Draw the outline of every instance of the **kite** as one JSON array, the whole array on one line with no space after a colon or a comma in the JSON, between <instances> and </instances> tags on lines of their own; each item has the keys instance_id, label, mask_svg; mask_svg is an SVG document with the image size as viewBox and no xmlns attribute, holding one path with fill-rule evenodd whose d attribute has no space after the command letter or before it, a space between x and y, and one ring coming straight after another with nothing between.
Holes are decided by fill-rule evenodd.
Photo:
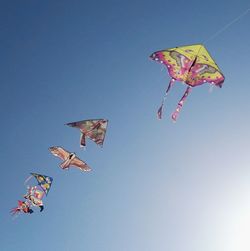
<instances>
[{"instance_id":1,"label":"kite","mask_svg":"<svg viewBox=\"0 0 250 251\"><path fill-rule=\"evenodd\" d=\"M38 207L40 208L40 212L42 212L44 208L43 202L42 200L45 193L47 197L47 195L52 185L53 178L48 176L35 173L31 173L31 176L26 179L25 184L33 177L35 178L38 184L38 186L27 186L27 191L25 195L24 194L25 201L18 201L18 206L12 209L11 211L12 215L16 215L18 213L27 213L32 214L33 212L34 211L30 208L33 207Z\"/></svg>"},{"instance_id":2,"label":"kite","mask_svg":"<svg viewBox=\"0 0 250 251\"><path fill-rule=\"evenodd\" d=\"M90 120L85 120L69 123L66 124L66 125L80 129L81 133L80 142L80 147L85 147L86 145L85 138L87 137L92 140L98 145L102 147L105 137L107 127L108 123L108 120L102 119L92 119Z\"/></svg>"},{"instance_id":3,"label":"kite","mask_svg":"<svg viewBox=\"0 0 250 251\"><path fill-rule=\"evenodd\" d=\"M71 153L61 147L55 146L54 147L50 147L49 150L53 155L62 159L63 161L60 165L61 168L64 169L69 169L70 166L74 166L78 168L82 171L91 171L91 168L83 161L78 158L75 153Z\"/></svg>"},{"instance_id":4,"label":"kite","mask_svg":"<svg viewBox=\"0 0 250 251\"><path fill-rule=\"evenodd\" d=\"M40 208L40 212L43 211L44 208L42 199L43 199L44 194L47 196L52 184L53 180L53 178L45 175L35 173L31 173L31 176L26 179L25 183L26 183L33 177L35 178L38 184L38 186L27 186L27 192L23 197L28 201L31 206L38 207Z\"/></svg>"},{"instance_id":5,"label":"kite","mask_svg":"<svg viewBox=\"0 0 250 251\"><path fill-rule=\"evenodd\" d=\"M221 87L223 82L225 78L219 68L206 49L202 44L197 44L195 45L191 45L173 48L155 52L150 56L150 58L163 64L167 67L171 79L160 107L157 114L159 119L161 119L165 100L169 92L175 81L180 81L188 85L187 89L182 97L179 102L176 109L172 115L172 119L176 121L180 111L187 97L191 91L192 87L196 87L205 83L209 83L216 86Z\"/></svg>"},{"instance_id":6,"label":"kite","mask_svg":"<svg viewBox=\"0 0 250 251\"><path fill-rule=\"evenodd\" d=\"M30 208L30 204L26 201L22 201L18 200L18 206L12 209L11 210L10 212L13 216L19 213L25 213L25 214L27 213L32 214L33 212L34 211Z\"/></svg>"}]
</instances>

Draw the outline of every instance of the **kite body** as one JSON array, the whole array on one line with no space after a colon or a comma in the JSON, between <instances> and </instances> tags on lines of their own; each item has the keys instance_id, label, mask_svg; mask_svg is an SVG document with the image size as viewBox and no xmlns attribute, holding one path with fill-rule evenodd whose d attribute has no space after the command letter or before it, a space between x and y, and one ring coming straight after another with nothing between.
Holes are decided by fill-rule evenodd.
<instances>
[{"instance_id":1,"label":"kite body","mask_svg":"<svg viewBox=\"0 0 250 251\"><path fill-rule=\"evenodd\" d=\"M54 147L50 147L49 149L52 154L57 157L61 158L63 161L60 165L61 168L64 169L69 169L69 167L73 166L78 168L83 171L90 171L91 169L86 163L78 158L75 153L71 153L61 147L56 146Z\"/></svg>"},{"instance_id":2,"label":"kite body","mask_svg":"<svg viewBox=\"0 0 250 251\"><path fill-rule=\"evenodd\" d=\"M66 125L80 129L81 134L80 141L80 145L81 147L85 147L86 145L86 137L87 137L96 143L97 145L102 146L103 146L104 141L107 127L108 123L108 120L102 119L92 119L90 120L84 120L75 122L67 123Z\"/></svg>"},{"instance_id":3,"label":"kite body","mask_svg":"<svg viewBox=\"0 0 250 251\"><path fill-rule=\"evenodd\" d=\"M24 197L29 203L31 205L35 207L39 207L42 212L44 208L42 199L45 193L38 188L39 187L33 186L35 187L28 187L27 192L24 196Z\"/></svg>"},{"instance_id":4,"label":"kite body","mask_svg":"<svg viewBox=\"0 0 250 251\"><path fill-rule=\"evenodd\" d=\"M192 87L201 85L205 83L209 83L216 86L221 87L225 79L219 68L206 49L202 44L196 44L198 45L193 45L178 47L155 52L150 57L154 60L159 62L167 67L171 79L161 106L158 110L158 118L161 119L162 115L163 106L167 95L175 81L180 81L188 85L188 86L175 111L172 115L172 119L176 121L179 113L187 97L190 92Z\"/></svg>"}]
</instances>

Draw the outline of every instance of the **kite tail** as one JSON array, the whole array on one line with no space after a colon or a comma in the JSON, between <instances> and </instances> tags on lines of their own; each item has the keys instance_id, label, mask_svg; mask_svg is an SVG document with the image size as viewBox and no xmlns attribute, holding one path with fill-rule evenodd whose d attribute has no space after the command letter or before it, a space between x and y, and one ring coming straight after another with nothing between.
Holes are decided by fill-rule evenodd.
<instances>
[{"instance_id":1,"label":"kite tail","mask_svg":"<svg viewBox=\"0 0 250 251\"><path fill-rule=\"evenodd\" d=\"M16 208L12 208L10 211L11 215L13 216L19 213L20 212L20 208L18 207L14 207Z\"/></svg>"},{"instance_id":2,"label":"kite tail","mask_svg":"<svg viewBox=\"0 0 250 251\"><path fill-rule=\"evenodd\" d=\"M179 113L181 109L182 108L185 101L187 97L191 91L191 87L189 86L188 86L184 94L178 104L176 109L172 115L172 119L175 121L177 120Z\"/></svg>"},{"instance_id":3,"label":"kite tail","mask_svg":"<svg viewBox=\"0 0 250 251\"><path fill-rule=\"evenodd\" d=\"M165 100L168 94L168 93L170 90L175 81L176 80L172 78L169 83L168 87L165 93L165 95L162 101L162 103L160 107L157 112L157 115L158 119L162 119L163 105L164 107Z\"/></svg>"},{"instance_id":4,"label":"kite tail","mask_svg":"<svg viewBox=\"0 0 250 251\"><path fill-rule=\"evenodd\" d=\"M80 140L80 147L81 147L85 148L86 144L85 135L82 131L81 133Z\"/></svg>"}]
</instances>

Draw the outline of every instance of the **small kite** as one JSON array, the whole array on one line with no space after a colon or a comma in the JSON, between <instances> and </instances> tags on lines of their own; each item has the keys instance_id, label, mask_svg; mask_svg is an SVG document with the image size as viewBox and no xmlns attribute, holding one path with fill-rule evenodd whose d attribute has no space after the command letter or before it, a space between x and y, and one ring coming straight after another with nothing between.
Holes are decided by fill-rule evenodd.
<instances>
[{"instance_id":1,"label":"small kite","mask_svg":"<svg viewBox=\"0 0 250 251\"><path fill-rule=\"evenodd\" d=\"M92 119L90 120L84 120L76 122L68 123L66 125L80 129L81 133L80 141L80 145L81 147L85 147L86 145L86 140L85 138L87 137L92 140L98 145L102 147L105 137L107 127L108 123L108 120L102 119Z\"/></svg>"},{"instance_id":2,"label":"small kite","mask_svg":"<svg viewBox=\"0 0 250 251\"><path fill-rule=\"evenodd\" d=\"M30 204L26 201L22 201L18 200L18 206L12 209L11 210L10 212L13 216L20 213L24 213L27 214L25 213L32 214L33 212L34 211L30 208Z\"/></svg>"},{"instance_id":3,"label":"small kite","mask_svg":"<svg viewBox=\"0 0 250 251\"><path fill-rule=\"evenodd\" d=\"M83 161L78 158L75 153L71 153L61 147L56 146L54 147L50 147L49 150L53 155L58 157L62 159L63 161L60 165L61 168L64 169L69 169L70 166L74 166L78 168L83 171L91 171L91 168Z\"/></svg>"},{"instance_id":4,"label":"small kite","mask_svg":"<svg viewBox=\"0 0 250 251\"><path fill-rule=\"evenodd\" d=\"M27 186L27 191L25 195L24 194L25 201L18 201L18 206L12 209L11 211L12 215L15 215L19 213L27 213L32 214L33 212L34 211L30 208L33 207L39 207L41 212L43 211L44 207L42 199L43 199L45 193L47 197L47 195L50 189L52 184L53 178L48 176L35 173L31 173L31 176L26 179L25 184L33 177L35 178L38 184L38 186Z\"/></svg>"},{"instance_id":5,"label":"small kite","mask_svg":"<svg viewBox=\"0 0 250 251\"><path fill-rule=\"evenodd\" d=\"M53 178L45 175L35 173L31 173L31 176L26 179L25 184L32 178L34 177L36 180L38 184L38 186L27 186L27 191L25 195L23 197L28 201L31 206L38 207L40 208L40 212L43 211L44 207L42 199L43 199L44 195L46 195L47 196L52 184L53 180Z\"/></svg>"},{"instance_id":6,"label":"small kite","mask_svg":"<svg viewBox=\"0 0 250 251\"><path fill-rule=\"evenodd\" d=\"M175 111L172 115L172 119L176 121L180 111L183 106L185 100L190 92L192 87L198 86L207 83L220 87L222 87L222 82L223 84L225 78L219 68L206 49L202 44L198 44L194 45L191 45L173 48L155 52L150 56L150 58L163 64L167 67L171 79L160 107L157 114L159 119L161 119L165 100L169 92L175 81L180 81L188 85L188 86L182 98L181 98Z\"/></svg>"}]
</instances>

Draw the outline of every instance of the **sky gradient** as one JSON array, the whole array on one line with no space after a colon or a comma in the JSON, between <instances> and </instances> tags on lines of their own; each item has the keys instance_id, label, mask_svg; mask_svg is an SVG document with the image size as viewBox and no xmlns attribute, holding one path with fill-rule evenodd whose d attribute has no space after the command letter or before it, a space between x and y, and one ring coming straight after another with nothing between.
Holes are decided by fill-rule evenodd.
<instances>
[{"instance_id":1,"label":"sky gradient","mask_svg":"<svg viewBox=\"0 0 250 251\"><path fill-rule=\"evenodd\" d=\"M249 73L250 37L250 13L205 45L225 75L223 89L215 88L209 93L209 85L204 85L193 89L176 123L172 123L170 117L185 89L184 85L177 82L168 97L162 120L157 120L156 112L164 92L170 79L164 67L149 59L150 53L162 49L203 42L250 7L248 0L234 1L163 1L158 0L96 1L65 0L39 1L0 1L1 82L0 101L1 127L1 174L0 249L4 251L54 250L67 251L184 251L250 251L250 154L249 109L250 77ZM46 209L40 214L37 209L33 215L22 215L14 219L8 214L25 192L24 180L28 177L30 172L40 173L53 177L54 181L48 196L44 201ZM79 148L79 131L65 126L65 123L91 118L103 118L110 119L104 147L100 148L89 140L85 151ZM76 169L64 171L58 167L60 160L49 154L48 147L59 145L75 152L93 168L91 173L83 173Z\"/></svg>"}]
</instances>

